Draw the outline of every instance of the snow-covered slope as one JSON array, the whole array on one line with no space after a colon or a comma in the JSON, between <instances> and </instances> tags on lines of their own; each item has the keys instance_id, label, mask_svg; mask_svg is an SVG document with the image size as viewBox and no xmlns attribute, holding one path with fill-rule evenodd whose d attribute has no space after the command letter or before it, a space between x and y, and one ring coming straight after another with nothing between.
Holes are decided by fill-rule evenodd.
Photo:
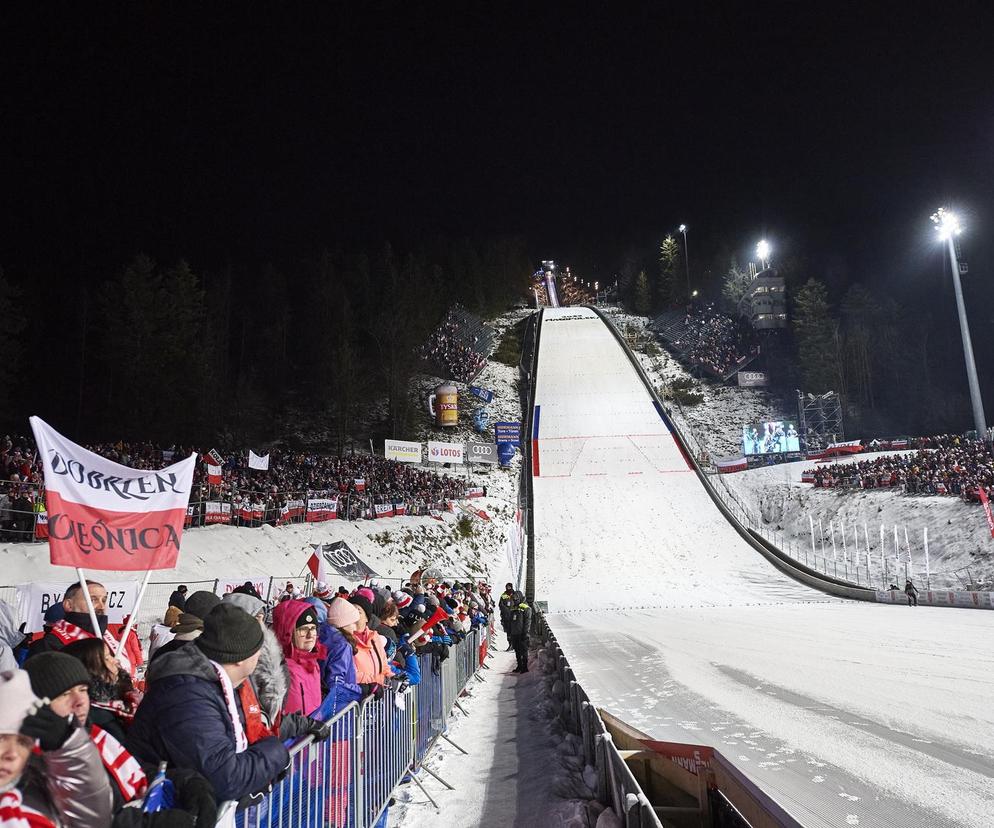
<instances>
[{"instance_id":1,"label":"snow-covered slope","mask_svg":"<svg viewBox=\"0 0 994 828\"><path fill-rule=\"evenodd\" d=\"M595 703L660 739L716 746L806 826L870 825L885 828L982 825L994 804L994 718L987 692L994 659L985 643L994 636L994 613L878 605L827 599L782 577L730 529L685 464L633 368L603 323L587 310L546 311L541 335L537 390L539 476L534 480L537 597L550 600L550 623L577 676Z\"/></svg>"}]
</instances>

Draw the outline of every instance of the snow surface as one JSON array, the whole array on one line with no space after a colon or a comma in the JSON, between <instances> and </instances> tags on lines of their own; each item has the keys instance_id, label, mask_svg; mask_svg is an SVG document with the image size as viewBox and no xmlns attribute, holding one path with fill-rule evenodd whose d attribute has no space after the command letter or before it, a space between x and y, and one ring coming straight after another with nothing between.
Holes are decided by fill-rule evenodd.
<instances>
[{"instance_id":1,"label":"snow surface","mask_svg":"<svg viewBox=\"0 0 994 828\"><path fill-rule=\"evenodd\" d=\"M620 346L596 315L573 308L544 312L536 395L540 476L534 480L537 598L549 600L550 622L578 678L594 702L657 738L714 745L806 825L969 826L982 825L994 802L994 710L989 703L994 613L862 604L828 598L780 575L727 525L685 463Z\"/></svg>"}]
</instances>

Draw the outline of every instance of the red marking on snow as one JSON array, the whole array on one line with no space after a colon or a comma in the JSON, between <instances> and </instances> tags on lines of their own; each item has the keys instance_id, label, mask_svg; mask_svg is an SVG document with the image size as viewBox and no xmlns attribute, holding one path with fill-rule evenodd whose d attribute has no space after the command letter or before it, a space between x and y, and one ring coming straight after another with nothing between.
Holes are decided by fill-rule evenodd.
<instances>
[{"instance_id":1,"label":"red marking on snow","mask_svg":"<svg viewBox=\"0 0 994 828\"><path fill-rule=\"evenodd\" d=\"M536 439L532 439L532 471L533 477L540 477L539 445L539 441Z\"/></svg>"}]
</instances>

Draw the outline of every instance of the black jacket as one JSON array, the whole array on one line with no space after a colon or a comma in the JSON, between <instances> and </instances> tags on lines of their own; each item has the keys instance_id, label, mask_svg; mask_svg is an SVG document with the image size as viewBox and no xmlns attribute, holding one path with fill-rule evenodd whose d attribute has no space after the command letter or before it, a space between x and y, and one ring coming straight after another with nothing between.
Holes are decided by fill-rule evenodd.
<instances>
[{"instance_id":1,"label":"black jacket","mask_svg":"<svg viewBox=\"0 0 994 828\"><path fill-rule=\"evenodd\" d=\"M528 634L530 630L532 611L529 605L523 600L510 609L507 620L505 623L505 631L508 636L519 636Z\"/></svg>"}]
</instances>

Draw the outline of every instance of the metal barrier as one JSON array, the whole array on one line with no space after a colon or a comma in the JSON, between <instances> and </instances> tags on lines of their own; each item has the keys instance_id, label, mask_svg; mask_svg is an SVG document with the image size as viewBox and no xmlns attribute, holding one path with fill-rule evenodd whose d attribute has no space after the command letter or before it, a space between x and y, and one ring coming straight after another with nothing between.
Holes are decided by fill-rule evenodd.
<instances>
[{"instance_id":1,"label":"metal barrier","mask_svg":"<svg viewBox=\"0 0 994 828\"><path fill-rule=\"evenodd\" d=\"M416 774L422 769L452 788L422 764L438 738L445 736L445 721L452 705L446 706L444 699L456 700L474 674L482 668L493 629L473 629L464 639L453 644L442 666L451 663L451 670L432 671L434 655L420 655L421 682L401 695L386 687L381 696L350 704L331 721L331 737L315 744L310 736L292 745L290 772L261 801L239 811L235 802L222 803L216 828L276 828L332 826L339 828L374 828L382 818L394 789L406 776L424 789Z\"/></svg>"},{"instance_id":2,"label":"metal barrier","mask_svg":"<svg viewBox=\"0 0 994 828\"><path fill-rule=\"evenodd\" d=\"M543 615L536 612L536 626L546 646L552 651L558 676L562 683L566 696L563 706L564 725L581 739L584 763L593 767L597 770L597 796L599 801L612 807L615 814L627 828L664 828L653 807L613 743L612 738L598 712L579 683Z\"/></svg>"}]
</instances>

